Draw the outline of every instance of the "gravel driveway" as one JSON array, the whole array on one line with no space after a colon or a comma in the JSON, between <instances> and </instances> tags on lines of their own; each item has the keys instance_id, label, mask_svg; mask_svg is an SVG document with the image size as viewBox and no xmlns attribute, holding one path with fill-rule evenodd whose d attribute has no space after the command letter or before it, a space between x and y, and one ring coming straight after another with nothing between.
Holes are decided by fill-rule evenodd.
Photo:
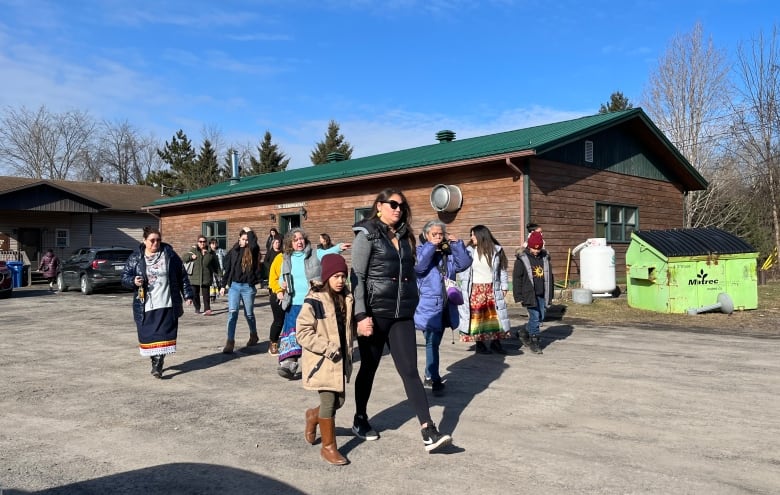
<instances>
[{"instance_id":1,"label":"gravel driveway","mask_svg":"<svg viewBox=\"0 0 780 495\"><path fill-rule=\"evenodd\" d=\"M382 436L378 442L361 442L349 433L355 402L350 386L347 402L336 418L339 448L352 463L344 467L329 466L319 459L319 444L310 447L302 438L304 408L317 403L317 395L277 376L265 339L260 346L228 356L219 353L224 340L225 304L218 301L213 318L186 313L180 324L178 353L167 359L164 380L151 378L148 360L138 355L128 293L106 293L84 296L77 292L57 294L36 286L15 291L12 299L0 301L0 492L84 494L130 493L343 494L466 494L529 493L552 494L697 494L780 493L780 339L718 331L688 332L665 328L585 325L564 319L545 323L543 356L521 352L517 340L508 342L509 355L475 355L465 343L451 343L449 330L442 344L442 366L448 384L445 397L430 397L433 417L442 431L453 433L454 446L443 453L427 454L389 355L382 361L369 407L372 423ZM271 314L265 298L258 297L256 309L261 336L266 336ZM246 323L240 318L237 337L239 344L247 339ZM525 323L514 307L513 324ZM425 351L419 346L420 370Z\"/></svg>"}]
</instances>

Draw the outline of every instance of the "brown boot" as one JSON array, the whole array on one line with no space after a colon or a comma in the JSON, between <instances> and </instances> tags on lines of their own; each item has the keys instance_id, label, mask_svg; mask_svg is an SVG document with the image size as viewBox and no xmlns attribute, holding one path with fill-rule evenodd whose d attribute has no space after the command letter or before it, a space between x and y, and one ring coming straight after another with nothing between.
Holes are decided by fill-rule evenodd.
<instances>
[{"instance_id":1,"label":"brown boot","mask_svg":"<svg viewBox=\"0 0 780 495\"><path fill-rule=\"evenodd\" d=\"M231 339L227 339L224 347L222 351L222 352L226 354L230 354L234 352L235 341Z\"/></svg>"},{"instance_id":2,"label":"brown boot","mask_svg":"<svg viewBox=\"0 0 780 495\"><path fill-rule=\"evenodd\" d=\"M337 449L335 433L335 418L318 418L318 422L320 429L322 440L321 457L327 462L333 465L344 465L348 463L348 460L341 455Z\"/></svg>"},{"instance_id":3,"label":"brown boot","mask_svg":"<svg viewBox=\"0 0 780 495\"><path fill-rule=\"evenodd\" d=\"M256 345L259 343L259 339L258 334L254 333L256 334L250 334L250 337L246 345L247 347Z\"/></svg>"},{"instance_id":4,"label":"brown boot","mask_svg":"<svg viewBox=\"0 0 780 495\"><path fill-rule=\"evenodd\" d=\"M317 429L319 410L319 405L315 408L311 408L306 410L305 417L306 422L305 429L305 438L306 442L310 444L314 444L316 439Z\"/></svg>"}]
</instances>

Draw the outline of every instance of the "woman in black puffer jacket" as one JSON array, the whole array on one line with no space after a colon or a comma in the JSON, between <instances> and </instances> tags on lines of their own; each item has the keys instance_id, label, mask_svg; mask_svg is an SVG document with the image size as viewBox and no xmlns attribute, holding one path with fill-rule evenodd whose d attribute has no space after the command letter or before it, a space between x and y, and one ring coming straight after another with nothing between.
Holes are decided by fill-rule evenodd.
<instances>
[{"instance_id":1,"label":"woman in black puffer jacket","mask_svg":"<svg viewBox=\"0 0 780 495\"><path fill-rule=\"evenodd\" d=\"M389 346L395 366L403 382L406 394L420 421L425 448L428 452L451 443L451 436L439 434L430 416L428 400L417 367L416 331L413 318L419 298L414 269L415 259L415 247L414 236L410 228L411 212L405 197L401 191L386 189L375 198L372 216L352 227L356 235L352 248L352 270L351 279L360 354L360 368L355 381L356 410L352 430L360 439L376 440L380 437L368 422L367 405L376 371L385 345Z\"/></svg>"}]
</instances>

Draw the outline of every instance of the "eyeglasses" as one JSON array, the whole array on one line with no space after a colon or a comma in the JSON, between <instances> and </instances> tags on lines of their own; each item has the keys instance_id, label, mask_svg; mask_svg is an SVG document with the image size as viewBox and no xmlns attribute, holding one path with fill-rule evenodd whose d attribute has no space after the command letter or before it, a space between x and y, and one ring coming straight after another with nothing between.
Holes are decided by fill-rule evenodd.
<instances>
[{"instance_id":1,"label":"eyeglasses","mask_svg":"<svg viewBox=\"0 0 780 495\"><path fill-rule=\"evenodd\" d=\"M406 207L405 203L400 203L394 200L390 200L388 201L380 201L381 203L389 205L393 210L398 209L403 209Z\"/></svg>"},{"instance_id":2,"label":"eyeglasses","mask_svg":"<svg viewBox=\"0 0 780 495\"><path fill-rule=\"evenodd\" d=\"M204 240L199 240L196 242L201 243L206 243L206 241Z\"/></svg>"},{"instance_id":3,"label":"eyeglasses","mask_svg":"<svg viewBox=\"0 0 780 495\"><path fill-rule=\"evenodd\" d=\"M148 241L152 243L157 243L161 242L161 239L159 238L147 238L147 242Z\"/></svg>"}]
</instances>

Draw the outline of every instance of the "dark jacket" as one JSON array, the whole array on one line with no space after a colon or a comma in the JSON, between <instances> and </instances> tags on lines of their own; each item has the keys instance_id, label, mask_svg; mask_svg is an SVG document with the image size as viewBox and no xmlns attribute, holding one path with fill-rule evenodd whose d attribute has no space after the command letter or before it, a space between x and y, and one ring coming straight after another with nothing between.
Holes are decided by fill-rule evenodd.
<instances>
[{"instance_id":1,"label":"dark jacket","mask_svg":"<svg viewBox=\"0 0 780 495\"><path fill-rule=\"evenodd\" d=\"M412 319L419 299L414 269L415 257L411 243L406 234L406 225L400 226L395 235L399 242L399 249L395 248L389 237L391 233L386 224L377 219L367 219L352 226L356 236L352 249L351 285L355 302L356 322L370 316L394 319Z\"/></svg>"},{"instance_id":2,"label":"dark jacket","mask_svg":"<svg viewBox=\"0 0 780 495\"><path fill-rule=\"evenodd\" d=\"M248 243L246 249L251 249L251 267L247 270L243 270L241 263L243 252L241 247L237 244L232 247L228 252L225 261L225 269L222 280L222 287L228 287L232 282L245 283L254 286L262 280L262 266L259 261L260 255L260 250L255 233L252 231L248 231Z\"/></svg>"},{"instance_id":3,"label":"dark jacket","mask_svg":"<svg viewBox=\"0 0 780 495\"><path fill-rule=\"evenodd\" d=\"M530 273L531 267L527 257L534 256L526 250L518 252L513 271L513 295L515 302L520 302L523 306L535 308L537 303L533 277ZM542 249L539 256L542 260L544 275L544 294L545 306L549 307L552 302L554 291L554 279L552 271L550 258L546 250Z\"/></svg>"},{"instance_id":4,"label":"dark jacket","mask_svg":"<svg viewBox=\"0 0 780 495\"><path fill-rule=\"evenodd\" d=\"M176 315L180 317L183 313L183 300L190 300L193 296L193 290L180 257L175 252L169 244L162 242L161 247L168 262L168 273L173 307ZM141 244L127 259L121 279L122 285L127 288L136 291L133 300L133 311L134 319L138 324L143 320L145 300L138 299L138 288L135 284L135 276L141 276L146 280L145 245ZM145 297L148 297L146 293L147 286L146 281L143 286Z\"/></svg>"},{"instance_id":5,"label":"dark jacket","mask_svg":"<svg viewBox=\"0 0 780 495\"><path fill-rule=\"evenodd\" d=\"M58 257L53 253L46 253L41 260L40 265L38 269L43 272L43 276L47 278L56 277L60 270L60 261Z\"/></svg>"},{"instance_id":6,"label":"dark jacket","mask_svg":"<svg viewBox=\"0 0 780 495\"><path fill-rule=\"evenodd\" d=\"M189 275L190 283L197 286L208 286L212 285L214 275L220 273L219 261L215 252L208 250L204 255L198 247L194 246L180 257L185 264L189 261L193 261L193 266L192 275Z\"/></svg>"}]
</instances>

